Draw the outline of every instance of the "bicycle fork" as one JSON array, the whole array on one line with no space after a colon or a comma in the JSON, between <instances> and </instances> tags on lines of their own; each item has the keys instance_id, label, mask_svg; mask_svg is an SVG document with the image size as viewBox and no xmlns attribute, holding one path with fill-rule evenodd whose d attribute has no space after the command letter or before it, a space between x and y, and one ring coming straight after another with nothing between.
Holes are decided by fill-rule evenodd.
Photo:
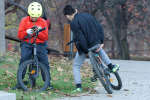
<instances>
[{"instance_id":1,"label":"bicycle fork","mask_svg":"<svg viewBox=\"0 0 150 100\"><path fill-rule=\"evenodd\" d=\"M34 62L35 65L33 66L36 66L36 77L38 78L39 77L39 73L37 72L39 72L38 65L38 61L36 49L37 44L33 44L34 52L34 59L35 57L34 61L35 63Z\"/></svg>"}]
</instances>

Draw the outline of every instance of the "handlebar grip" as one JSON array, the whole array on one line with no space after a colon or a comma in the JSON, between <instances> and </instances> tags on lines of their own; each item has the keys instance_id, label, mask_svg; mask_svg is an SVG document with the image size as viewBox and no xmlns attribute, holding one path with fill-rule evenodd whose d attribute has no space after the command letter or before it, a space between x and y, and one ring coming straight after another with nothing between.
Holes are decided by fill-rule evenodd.
<instances>
[{"instance_id":1,"label":"handlebar grip","mask_svg":"<svg viewBox=\"0 0 150 100\"><path fill-rule=\"evenodd\" d=\"M41 29L39 29L39 33L40 32L46 29L46 27L45 27Z\"/></svg>"},{"instance_id":2,"label":"handlebar grip","mask_svg":"<svg viewBox=\"0 0 150 100\"><path fill-rule=\"evenodd\" d=\"M103 21L101 20L98 22L101 23Z\"/></svg>"},{"instance_id":3,"label":"handlebar grip","mask_svg":"<svg viewBox=\"0 0 150 100\"><path fill-rule=\"evenodd\" d=\"M67 43L67 45L69 45L73 42L75 41L73 40Z\"/></svg>"}]
</instances>

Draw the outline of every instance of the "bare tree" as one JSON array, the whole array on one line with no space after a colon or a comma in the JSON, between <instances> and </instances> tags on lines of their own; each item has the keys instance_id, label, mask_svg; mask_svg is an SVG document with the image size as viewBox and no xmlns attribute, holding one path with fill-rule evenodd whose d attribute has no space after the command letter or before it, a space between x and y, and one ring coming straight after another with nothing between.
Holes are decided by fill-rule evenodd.
<instances>
[{"instance_id":1,"label":"bare tree","mask_svg":"<svg viewBox=\"0 0 150 100\"><path fill-rule=\"evenodd\" d=\"M4 0L1 0L0 5L0 16L1 14L0 19L0 31L1 29L0 36L0 52L6 53L4 52L6 52L5 43L5 10L4 6L5 8L4 4Z\"/></svg>"}]
</instances>

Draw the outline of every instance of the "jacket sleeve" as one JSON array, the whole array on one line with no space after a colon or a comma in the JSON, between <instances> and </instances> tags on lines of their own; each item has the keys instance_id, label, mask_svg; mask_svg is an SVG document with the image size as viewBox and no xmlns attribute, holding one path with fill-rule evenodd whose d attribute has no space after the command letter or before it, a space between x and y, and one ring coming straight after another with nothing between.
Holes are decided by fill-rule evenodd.
<instances>
[{"instance_id":1,"label":"jacket sleeve","mask_svg":"<svg viewBox=\"0 0 150 100\"><path fill-rule=\"evenodd\" d=\"M24 39L24 37L28 35L26 31L25 22L23 19L20 23L18 31L18 38L20 39Z\"/></svg>"},{"instance_id":2,"label":"jacket sleeve","mask_svg":"<svg viewBox=\"0 0 150 100\"><path fill-rule=\"evenodd\" d=\"M48 25L49 23L48 27L49 25L48 30L52 29L51 28L51 24L49 18L48 20Z\"/></svg>"},{"instance_id":3,"label":"jacket sleeve","mask_svg":"<svg viewBox=\"0 0 150 100\"><path fill-rule=\"evenodd\" d=\"M105 43L104 42L104 33L102 25L98 22L98 28L99 26L100 35L99 33L101 40L101 44Z\"/></svg>"},{"instance_id":4,"label":"jacket sleeve","mask_svg":"<svg viewBox=\"0 0 150 100\"><path fill-rule=\"evenodd\" d=\"M102 25L98 22L94 16L93 16L96 22L99 29L99 33L100 31L99 35L101 40L101 44L105 43L104 42L104 33Z\"/></svg>"},{"instance_id":5,"label":"jacket sleeve","mask_svg":"<svg viewBox=\"0 0 150 100\"><path fill-rule=\"evenodd\" d=\"M84 53L87 54L88 52L88 48L85 37L82 32L78 24L74 23L72 23L70 24L71 30L72 30L74 35L76 39L76 42L78 42L74 44L79 44L79 46ZM77 49L78 49L78 48L77 47Z\"/></svg>"},{"instance_id":6,"label":"jacket sleeve","mask_svg":"<svg viewBox=\"0 0 150 100\"><path fill-rule=\"evenodd\" d=\"M43 41L47 41L48 39L48 33L47 24L45 20L43 20L42 27L42 28L46 27L46 30L44 30L38 34L38 38Z\"/></svg>"},{"instance_id":7,"label":"jacket sleeve","mask_svg":"<svg viewBox=\"0 0 150 100\"><path fill-rule=\"evenodd\" d=\"M104 42L104 33L102 25L97 21L99 30L100 31L101 43L102 45Z\"/></svg>"}]
</instances>

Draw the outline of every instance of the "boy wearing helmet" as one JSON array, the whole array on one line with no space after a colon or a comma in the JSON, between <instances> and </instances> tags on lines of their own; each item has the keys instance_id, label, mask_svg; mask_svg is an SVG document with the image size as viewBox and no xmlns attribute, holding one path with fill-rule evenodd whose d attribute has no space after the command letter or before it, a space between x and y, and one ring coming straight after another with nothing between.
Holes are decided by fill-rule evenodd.
<instances>
[{"instance_id":1,"label":"boy wearing helmet","mask_svg":"<svg viewBox=\"0 0 150 100\"><path fill-rule=\"evenodd\" d=\"M40 17L42 13L42 8L41 4L40 4L37 2L33 2L29 5L28 10L28 14L30 15L22 19L22 21L20 23L18 31L18 38L22 40L21 44L20 42L21 52L21 57L19 65L20 66L24 61L29 60L31 59L32 51L32 46L29 45L29 39L24 39L24 37L28 36L26 35L31 35L31 36L36 33L35 32L33 29L30 29L34 26L37 26L37 30L38 29L42 28L47 27L46 21L44 19L40 18ZM46 67L49 72L50 69L48 59L44 43L44 40L45 42L48 38L48 29L46 29L39 33L37 38L35 42L37 45L37 55L39 62L43 63L45 67ZM12 88L13 90L18 89L20 89L19 84L18 86L18 82L17 85ZM48 89L52 89L53 88L49 82L49 86ZM32 43L34 39L34 37L32 37L30 42ZM26 72L25 70L22 76L24 77ZM44 78L43 79L44 81Z\"/></svg>"}]
</instances>

